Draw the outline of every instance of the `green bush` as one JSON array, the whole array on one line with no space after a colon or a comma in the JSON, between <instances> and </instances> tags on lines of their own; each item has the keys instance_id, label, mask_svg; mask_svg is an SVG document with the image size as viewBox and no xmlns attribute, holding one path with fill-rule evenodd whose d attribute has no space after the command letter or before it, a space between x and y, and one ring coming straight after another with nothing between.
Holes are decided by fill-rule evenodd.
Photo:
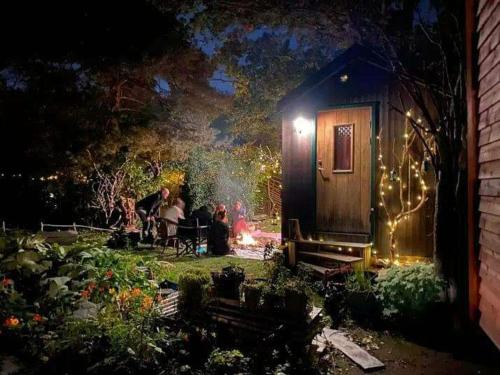
<instances>
[{"instance_id":1,"label":"green bush","mask_svg":"<svg viewBox=\"0 0 500 375\"><path fill-rule=\"evenodd\" d=\"M207 299L207 291L210 281L209 273L196 269L189 270L179 276L179 283L178 283L180 295L179 296L179 305L182 310L189 315L197 315L202 311Z\"/></svg>"},{"instance_id":2,"label":"green bush","mask_svg":"<svg viewBox=\"0 0 500 375\"><path fill-rule=\"evenodd\" d=\"M363 271L358 270L353 273L347 276L346 281L345 288L348 293L374 293L372 279Z\"/></svg>"},{"instance_id":3,"label":"green bush","mask_svg":"<svg viewBox=\"0 0 500 375\"><path fill-rule=\"evenodd\" d=\"M197 148L192 151L185 165L186 181L188 196L188 202L191 208L196 208L209 203L215 204L221 202L230 205L239 199L247 209L250 216L263 204L267 192L262 187L267 180L273 176L279 177L281 164L279 155L261 148L245 146L247 147L238 147L228 150L221 149L213 150L206 150L202 148Z\"/></svg>"},{"instance_id":4,"label":"green bush","mask_svg":"<svg viewBox=\"0 0 500 375\"><path fill-rule=\"evenodd\" d=\"M398 266L393 266L386 271L380 273L376 280L375 289L376 295L383 308L382 314L386 317L415 317L425 312L434 303L438 301L444 286L444 282L436 273L433 264L414 264L414 265L402 267Z\"/></svg>"},{"instance_id":5,"label":"green bush","mask_svg":"<svg viewBox=\"0 0 500 375\"><path fill-rule=\"evenodd\" d=\"M206 365L206 369L209 374L216 375L246 374L250 374L249 363L249 359L242 354L239 350L226 350L215 349L210 355Z\"/></svg>"},{"instance_id":6,"label":"green bush","mask_svg":"<svg viewBox=\"0 0 500 375\"><path fill-rule=\"evenodd\" d=\"M11 344L7 348L36 362L41 359L46 363L55 363L68 356L64 353L79 353L80 358L87 358L91 365L96 364L100 369L113 368L113 364L133 361L132 368L158 362L158 355L162 357L168 335L155 324L157 316L156 301L157 286L156 275L161 279L162 271L157 263L137 255L114 252L93 241L81 241L71 246L49 245L37 236L0 236L0 318L3 334Z\"/></svg>"}]
</instances>

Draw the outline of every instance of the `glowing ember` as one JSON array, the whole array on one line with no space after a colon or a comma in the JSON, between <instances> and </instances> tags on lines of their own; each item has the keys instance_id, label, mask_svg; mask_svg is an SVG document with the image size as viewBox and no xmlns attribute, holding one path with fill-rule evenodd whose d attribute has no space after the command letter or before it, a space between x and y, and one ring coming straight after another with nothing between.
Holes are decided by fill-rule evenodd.
<instances>
[{"instance_id":1,"label":"glowing ember","mask_svg":"<svg viewBox=\"0 0 500 375\"><path fill-rule=\"evenodd\" d=\"M243 245L247 245L245 246L252 245L256 245L257 243L257 241L252 237L250 233L242 232L239 239L237 241L238 244Z\"/></svg>"}]
</instances>

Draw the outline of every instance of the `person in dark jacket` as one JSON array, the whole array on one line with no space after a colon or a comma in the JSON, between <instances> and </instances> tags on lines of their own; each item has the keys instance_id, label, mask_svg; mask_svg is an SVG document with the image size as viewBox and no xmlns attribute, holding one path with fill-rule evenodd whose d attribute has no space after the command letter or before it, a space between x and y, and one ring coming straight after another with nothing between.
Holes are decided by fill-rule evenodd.
<instances>
[{"instance_id":1,"label":"person in dark jacket","mask_svg":"<svg viewBox=\"0 0 500 375\"><path fill-rule=\"evenodd\" d=\"M198 220L198 224L201 226L211 226L213 222L213 216L209 210L208 206L205 205L192 212L192 218L196 220L197 218Z\"/></svg>"},{"instance_id":2,"label":"person in dark jacket","mask_svg":"<svg viewBox=\"0 0 500 375\"><path fill-rule=\"evenodd\" d=\"M229 227L226 221L226 211L219 211L217 214L217 218L215 222L211 226L209 235L208 240L208 246L211 252L216 255L223 255L227 254L231 251L229 243L230 236L229 235Z\"/></svg>"},{"instance_id":3,"label":"person in dark jacket","mask_svg":"<svg viewBox=\"0 0 500 375\"><path fill-rule=\"evenodd\" d=\"M136 212L141 220L142 224L142 233L143 239L152 238L152 231L155 221L155 217L158 216L159 210L162 204L166 202L169 195L169 190L166 188L162 188L161 190L144 198L136 203Z\"/></svg>"}]
</instances>

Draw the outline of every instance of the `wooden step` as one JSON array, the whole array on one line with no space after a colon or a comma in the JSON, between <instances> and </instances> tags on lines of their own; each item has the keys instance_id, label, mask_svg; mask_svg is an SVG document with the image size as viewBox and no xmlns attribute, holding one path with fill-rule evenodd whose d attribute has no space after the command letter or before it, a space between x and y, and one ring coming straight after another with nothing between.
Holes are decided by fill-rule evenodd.
<instances>
[{"instance_id":1,"label":"wooden step","mask_svg":"<svg viewBox=\"0 0 500 375\"><path fill-rule=\"evenodd\" d=\"M344 263L353 263L361 261L363 261L363 258L351 256L332 253L326 252L313 252L299 251L298 256L302 255L314 257L336 261Z\"/></svg>"},{"instance_id":2,"label":"wooden step","mask_svg":"<svg viewBox=\"0 0 500 375\"><path fill-rule=\"evenodd\" d=\"M320 231L316 232L314 238L322 238L328 241L351 242L362 243L370 242L370 235L365 233L356 233L334 232L326 232Z\"/></svg>"},{"instance_id":3,"label":"wooden step","mask_svg":"<svg viewBox=\"0 0 500 375\"><path fill-rule=\"evenodd\" d=\"M316 275L317 276L323 279L324 282L328 281L332 277L335 275L347 273L352 271L352 267L350 264L346 263L341 264L339 267L333 268L326 267L322 266L301 261L300 263L313 270Z\"/></svg>"},{"instance_id":4,"label":"wooden step","mask_svg":"<svg viewBox=\"0 0 500 375\"><path fill-rule=\"evenodd\" d=\"M329 246L347 248L351 247L352 248L365 248L370 247L373 245L370 243L363 243L351 242L331 241L309 240L293 240L291 241L300 244L307 244L325 246Z\"/></svg>"}]
</instances>

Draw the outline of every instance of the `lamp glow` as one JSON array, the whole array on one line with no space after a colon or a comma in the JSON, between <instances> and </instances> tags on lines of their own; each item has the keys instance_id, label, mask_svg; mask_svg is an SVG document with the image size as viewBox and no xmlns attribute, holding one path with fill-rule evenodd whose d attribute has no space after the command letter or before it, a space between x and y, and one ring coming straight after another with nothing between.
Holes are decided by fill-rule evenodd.
<instances>
[{"instance_id":1,"label":"lamp glow","mask_svg":"<svg viewBox=\"0 0 500 375\"><path fill-rule=\"evenodd\" d=\"M294 127L297 133L301 135L305 135L309 134L312 130L312 122L300 116L293 121Z\"/></svg>"}]
</instances>

